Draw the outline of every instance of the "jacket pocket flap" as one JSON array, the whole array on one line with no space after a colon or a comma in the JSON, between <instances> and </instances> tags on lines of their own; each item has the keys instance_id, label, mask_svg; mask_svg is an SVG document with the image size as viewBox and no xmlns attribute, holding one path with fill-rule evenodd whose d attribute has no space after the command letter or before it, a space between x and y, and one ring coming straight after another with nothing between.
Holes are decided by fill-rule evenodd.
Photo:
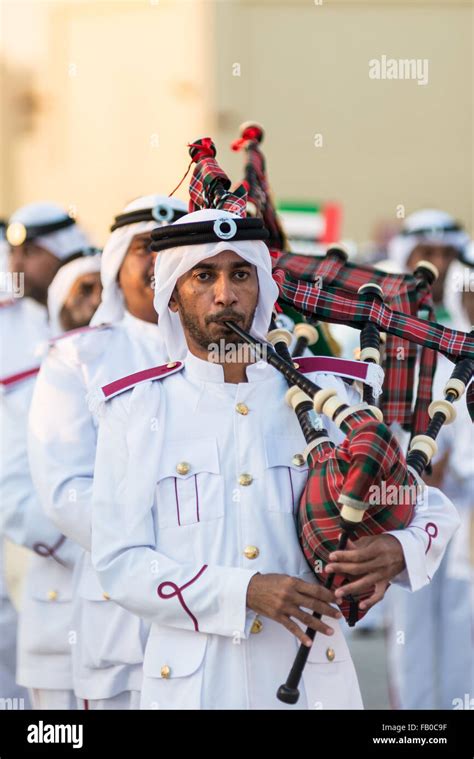
<instances>
[{"instance_id":1,"label":"jacket pocket flap","mask_svg":"<svg viewBox=\"0 0 474 759\"><path fill-rule=\"evenodd\" d=\"M73 597L73 575L72 570L59 564L52 559L39 559L42 565L38 566L32 559L25 584L25 594L32 599L54 603L70 602Z\"/></svg>"},{"instance_id":2,"label":"jacket pocket flap","mask_svg":"<svg viewBox=\"0 0 474 759\"><path fill-rule=\"evenodd\" d=\"M167 477L175 477L179 479L188 479L199 472L220 473L219 460L216 438L210 437L208 438L190 439L168 442L161 456L158 466L158 481Z\"/></svg>"},{"instance_id":3,"label":"jacket pocket flap","mask_svg":"<svg viewBox=\"0 0 474 759\"><path fill-rule=\"evenodd\" d=\"M207 635L202 633L174 628L165 628L152 625L150 635L146 647L143 667L145 676L167 679L189 676L199 668L203 660L207 643Z\"/></svg>"},{"instance_id":4,"label":"jacket pocket flap","mask_svg":"<svg viewBox=\"0 0 474 759\"><path fill-rule=\"evenodd\" d=\"M312 646L308 656L308 662L313 663L320 663L331 664L350 659L350 653L343 633L336 620L328 617L323 617L324 622L334 629L334 634L330 636L317 632ZM345 624L344 620L341 621Z\"/></svg>"},{"instance_id":5,"label":"jacket pocket flap","mask_svg":"<svg viewBox=\"0 0 474 759\"><path fill-rule=\"evenodd\" d=\"M304 445L304 440L297 436L265 436L265 464L267 468L280 466L284 467L288 467L296 471L303 472L308 471L308 465L302 456L302 452Z\"/></svg>"}]
</instances>

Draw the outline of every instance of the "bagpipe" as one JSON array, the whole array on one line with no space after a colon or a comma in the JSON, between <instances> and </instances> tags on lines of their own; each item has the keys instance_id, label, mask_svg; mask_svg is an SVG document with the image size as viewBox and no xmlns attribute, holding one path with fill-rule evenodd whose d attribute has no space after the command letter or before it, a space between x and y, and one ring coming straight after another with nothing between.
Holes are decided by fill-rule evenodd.
<instances>
[{"instance_id":1,"label":"bagpipe","mask_svg":"<svg viewBox=\"0 0 474 759\"><path fill-rule=\"evenodd\" d=\"M263 220L281 301L292 306L306 318L296 340L297 353L304 350L314 338L313 328L318 321L345 324L360 330L361 361L383 365L386 381L379 409L370 387L363 390L363 401L352 406L345 403L334 389L322 388L298 371L298 359L287 350L293 338L282 329L271 329L264 344L232 322L226 322L229 329L254 348L256 359L264 359L284 376L289 386L286 399L295 412L307 444L304 453L308 466L308 480L299 505L296 525L302 550L317 579L328 588L344 586L346 578L326 573L329 553L346 547L348 540L408 527L424 484L420 478L436 451L436 438L443 425L453 422L456 414L454 405L470 385L474 372L474 332L467 334L419 317L419 310L434 315L430 289L437 272L429 262L420 264L415 274L393 275L349 262L344 249L334 244L324 257L318 259L285 251L285 239L269 193L264 161L260 149L264 133L260 126L246 124L236 145L247 153L244 182L231 192L230 182L215 160L215 147L209 139L194 142L189 149L196 164L191 184L191 210L208 206L236 211L246 217L246 194L251 198L252 217ZM301 644L287 682L278 689L278 699L293 704L298 700L298 684L310 649ZM439 351L455 363L442 400L431 401L431 382ZM346 597L340 609L351 626L363 616L358 598ZM395 421L413 434L406 459L390 426ZM340 445L334 445L322 423L323 415L346 436ZM412 410L417 350L421 349L417 399ZM390 491L404 494L388 503L382 494ZM472 412L472 383L466 396ZM308 629L305 634L313 640L316 632ZM166 236L171 226L156 233Z\"/></svg>"}]
</instances>

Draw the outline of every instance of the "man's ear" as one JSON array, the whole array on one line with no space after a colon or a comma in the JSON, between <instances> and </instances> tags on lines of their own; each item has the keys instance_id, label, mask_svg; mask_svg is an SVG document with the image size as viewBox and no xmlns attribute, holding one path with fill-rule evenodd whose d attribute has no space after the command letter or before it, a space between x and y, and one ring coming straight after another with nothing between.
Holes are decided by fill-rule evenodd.
<instances>
[{"instance_id":1,"label":"man's ear","mask_svg":"<svg viewBox=\"0 0 474 759\"><path fill-rule=\"evenodd\" d=\"M175 313L179 312L178 311L179 305L179 296L178 296L176 287L175 287L169 301L168 306L171 311Z\"/></svg>"}]
</instances>

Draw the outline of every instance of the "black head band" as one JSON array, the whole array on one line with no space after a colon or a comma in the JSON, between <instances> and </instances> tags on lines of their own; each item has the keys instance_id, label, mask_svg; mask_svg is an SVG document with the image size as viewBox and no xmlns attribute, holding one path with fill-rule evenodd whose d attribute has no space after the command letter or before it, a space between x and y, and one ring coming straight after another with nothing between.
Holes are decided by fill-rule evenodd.
<instances>
[{"instance_id":1,"label":"black head band","mask_svg":"<svg viewBox=\"0 0 474 759\"><path fill-rule=\"evenodd\" d=\"M60 268L74 260L81 258L98 255L102 253L101 249L92 246L85 248L81 249L70 254L65 258L60 261Z\"/></svg>"},{"instance_id":2,"label":"black head band","mask_svg":"<svg viewBox=\"0 0 474 759\"><path fill-rule=\"evenodd\" d=\"M115 217L114 223L109 230L112 232L121 227L140 222L146 222L151 221L172 223L176 221L187 213L186 211L176 210L170 204L161 203L151 208L139 209L134 211L126 212Z\"/></svg>"},{"instance_id":3,"label":"black head band","mask_svg":"<svg viewBox=\"0 0 474 759\"><path fill-rule=\"evenodd\" d=\"M34 239L69 227L75 224L75 219L70 216L67 216L57 221L42 224L26 225L20 222L12 222L7 226L6 233L7 241L13 246L22 244L26 241L30 241Z\"/></svg>"},{"instance_id":4,"label":"black head band","mask_svg":"<svg viewBox=\"0 0 474 759\"><path fill-rule=\"evenodd\" d=\"M169 248L226 241L250 240L255 241L269 239L269 233L260 218L233 218L223 217L210 221L197 222L186 224L175 224L154 230L151 235L152 239L151 250L157 252Z\"/></svg>"},{"instance_id":5,"label":"black head band","mask_svg":"<svg viewBox=\"0 0 474 759\"><path fill-rule=\"evenodd\" d=\"M401 233L402 236L428 236L432 235L438 237L442 237L445 233L462 232L463 231L462 227L456 223L455 223L444 226L428 227L416 229L411 231L407 230L403 230Z\"/></svg>"}]
</instances>

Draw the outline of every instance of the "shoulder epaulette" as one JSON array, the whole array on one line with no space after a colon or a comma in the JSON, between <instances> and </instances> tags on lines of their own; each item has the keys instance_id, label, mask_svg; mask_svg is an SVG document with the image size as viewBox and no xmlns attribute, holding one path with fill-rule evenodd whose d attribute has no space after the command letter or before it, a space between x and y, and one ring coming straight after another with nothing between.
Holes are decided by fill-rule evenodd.
<instances>
[{"instance_id":1,"label":"shoulder epaulette","mask_svg":"<svg viewBox=\"0 0 474 759\"><path fill-rule=\"evenodd\" d=\"M15 305L18 301L18 299L14 298L10 299L8 299L0 300L0 309Z\"/></svg>"},{"instance_id":2,"label":"shoulder epaulette","mask_svg":"<svg viewBox=\"0 0 474 759\"><path fill-rule=\"evenodd\" d=\"M384 373L380 366L372 363L347 359L338 358L323 356L313 356L309 357L302 357L293 359L300 373L307 374L319 372L339 376L345 379L362 382L369 385L373 388L375 395L380 394L382 386Z\"/></svg>"},{"instance_id":3,"label":"shoulder epaulette","mask_svg":"<svg viewBox=\"0 0 474 759\"><path fill-rule=\"evenodd\" d=\"M0 388L2 392L4 392L37 375L40 369L40 365L32 368L15 373L2 378L0 378Z\"/></svg>"},{"instance_id":4,"label":"shoulder epaulette","mask_svg":"<svg viewBox=\"0 0 474 759\"><path fill-rule=\"evenodd\" d=\"M92 326L88 325L71 330L60 334L55 337L49 339L48 343L49 347L53 346L57 343L64 339L72 337L77 335L86 334L100 330L110 328L111 324L106 323L98 325Z\"/></svg>"},{"instance_id":5,"label":"shoulder epaulette","mask_svg":"<svg viewBox=\"0 0 474 759\"><path fill-rule=\"evenodd\" d=\"M107 401L119 394L132 388L139 384L164 378L181 370L184 366L183 362L169 362L169 363L136 372L114 381L105 385L100 388L101 400Z\"/></svg>"}]
</instances>

